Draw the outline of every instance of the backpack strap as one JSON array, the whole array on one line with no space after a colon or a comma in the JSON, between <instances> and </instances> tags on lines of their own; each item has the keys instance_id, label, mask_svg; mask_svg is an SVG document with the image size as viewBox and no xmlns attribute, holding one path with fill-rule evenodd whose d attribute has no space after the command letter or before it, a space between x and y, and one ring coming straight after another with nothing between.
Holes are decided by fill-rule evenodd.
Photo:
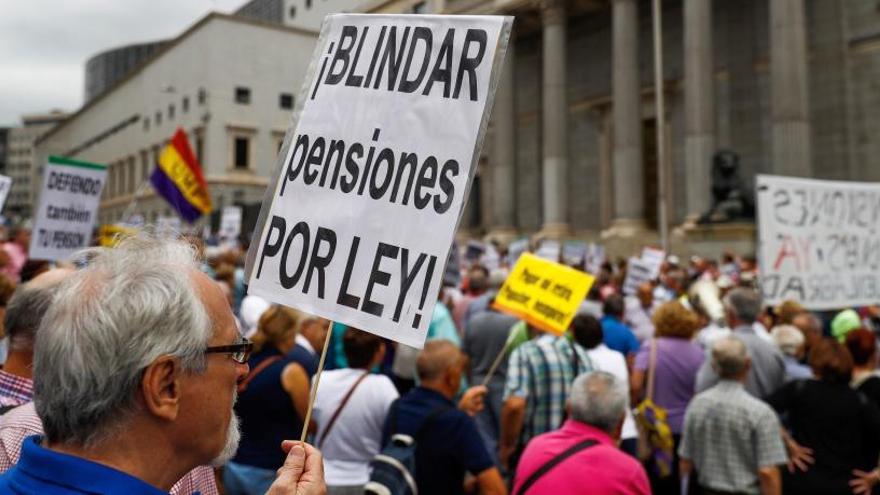
<instances>
[{"instance_id":1,"label":"backpack strap","mask_svg":"<svg viewBox=\"0 0 880 495\"><path fill-rule=\"evenodd\" d=\"M520 487L515 495L523 495L542 477L558 465L573 455L588 448L598 444L596 440L592 439L588 439L574 445L561 453L555 456L545 463L532 473Z\"/></svg>"},{"instance_id":2,"label":"backpack strap","mask_svg":"<svg viewBox=\"0 0 880 495\"><path fill-rule=\"evenodd\" d=\"M317 443L316 447L320 448L339 416L341 412L357 388L361 383L370 373L366 371L358 378L350 388L331 417L320 439Z\"/></svg>"},{"instance_id":3,"label":"backpack strap","mask_svg":"<svg viewBox=\"0 0 880 495\"><path fill-rule=\"evenodd\" d=\"M657 350L658 344L656 339L651 339L649 353L649 364L647 374L647 392L645 397L650 400L653 400L655 376L656 372Z\"/></svg>"},{"instance_id":4,"label":"backpack strap","mask_svg":"<svg viewBox=\"0 0 880 495\"><path fill-rule=\"evenodd\" d=\"M438 416L448 410L455 408L447 404L443 404L431 410L417 430L412 436L414 441L418 443L419 439ZM398 431L399 402L401 398L394 400L389 408L389 438L393 437Z\"/></svg>"},{"instance_id":5,"label":"backpack strap","mask_svg":"<svg viewBox=\"0 0 880 495\"><path fill-rule=\"evenodd\" d=\"M282 356L275 355L265 359L252 369L244 379L238 384L237 389L238 393L243 393L251 381L267 368L276 362L281 360Z\"/></svg>"}]
</instances>

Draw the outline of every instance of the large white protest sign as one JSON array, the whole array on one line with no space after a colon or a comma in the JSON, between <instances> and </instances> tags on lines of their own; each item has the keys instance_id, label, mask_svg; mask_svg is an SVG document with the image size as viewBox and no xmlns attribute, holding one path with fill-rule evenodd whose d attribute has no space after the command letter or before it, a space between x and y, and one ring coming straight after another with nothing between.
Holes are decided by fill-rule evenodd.
<instances>
[{"instance_id":1,"label":"large white protest sign","mask_svg":"<svg viewBox=\"0 0 880 495\"><path fill-rule=\"evenodd\" d=\"M295 111L295 123L285 139L277 177L267 193L248 261L250 293L417 347L423 346L454 234L479 155L511 23L509 16L334 15L326 17L306 81L306 87Z\"/></svg>"},{"instance_id":2,"label":"large white protest sign","mask_svg":"<svg viewBox=\"0 0 880 495\"><path fill-rule=\"evenodd\" d=\"M220 227L220 237L224 240L232 240L237 239L241 231L242 213L242 208L239 206L227 206L222 209Z\"/></svg>"},{"instance_id":3,"label":"large white protest sign","mask_svg":"<svg viewBox=\"0 0 880 495\"><path fill-rule=\"evenodd\" d=\"M60 157L50 156L44 171L42 191L32 233L29 255L32 259L57 260L66 260L75 252L90 245L99 206L101 193L106 177L106 166Z\"/></svg>"},{"instance_id":4,"label":"large white protest sign","mask_svg":"<svg viewBox=\"0 0 880 495\"><path fill-rule=\"evenodd\" d=\"M777 304L792 298L811 310L833 309L878 303L880 299L880 183L865 183L815 180L763 175L758 175L757 181L758 242L762 293L766 304Z\"/></svg>"},{"instance_id":5,"label":"large white protest sign","mask_svg":"<svg viewBox=\"0 0 880 495\"><path fill-rule=\"evenodd\" d=\"M9 176L0 175L0 211L2 211L11 188L12 182L12 178L8 177Z\"/></svg>"}]
</instances>

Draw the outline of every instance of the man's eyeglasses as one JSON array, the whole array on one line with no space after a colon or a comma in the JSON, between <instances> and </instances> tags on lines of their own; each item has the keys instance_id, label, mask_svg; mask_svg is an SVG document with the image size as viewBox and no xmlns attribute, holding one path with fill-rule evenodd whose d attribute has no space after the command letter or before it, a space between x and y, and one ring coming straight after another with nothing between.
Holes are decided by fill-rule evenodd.
<instances>
[{"instance_id":1,"label":"man's eyeglasses","mask_svg":"<svg viewBox=\"0 0 880 495\"><path fill-rule=\"evenodd\" d=\"M213 346L206 348L204 352L207 354L214 353L223 353L230 354L233 360L241 364L246 364L253 349L253 343L246 338L242 338L242 340L236 344L220 346Z\"/></svg>"}]
</instances>

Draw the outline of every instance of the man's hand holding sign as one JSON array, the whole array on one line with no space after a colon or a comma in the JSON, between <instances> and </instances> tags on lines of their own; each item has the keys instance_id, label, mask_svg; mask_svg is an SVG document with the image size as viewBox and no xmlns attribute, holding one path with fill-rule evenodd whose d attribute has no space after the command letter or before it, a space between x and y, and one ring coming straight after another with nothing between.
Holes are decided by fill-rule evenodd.
<instances>
[{"instance_id":1,"label":"man's hand holding sign","mask_svg":"<svg viewBox=\"0 0 880 495\"><path fill-rule=\"evenodd\" d=\"M468 192L483 139L512 20L493 16L423 16L333 15L326 18L294 118L280 155L277 176L264 201L260 224L248 256L249 291L264 298L386 337L410 346L422 348L452 240Z\"/></svg>"}]
</instances>

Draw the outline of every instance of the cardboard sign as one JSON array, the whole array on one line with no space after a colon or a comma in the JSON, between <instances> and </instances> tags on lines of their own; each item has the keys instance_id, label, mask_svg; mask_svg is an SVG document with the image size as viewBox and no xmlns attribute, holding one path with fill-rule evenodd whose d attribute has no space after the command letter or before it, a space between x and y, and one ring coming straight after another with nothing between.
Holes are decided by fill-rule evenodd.
<instances>
[{"instance_id":1,"label":"cardboard sign","mask_svg":"<svg viewBox=\"0 0 880 495\"><path fill-rule=\"evenodd\" d=\"M501 258L495 246L491 243L485 243L485 251L481 257L480 261L483 266L491 272L501 267Z\"/></svg>"},{"instance_id":2,"label":"cardboard sign","mask_svg":"<svg viewBox=\"0 0 880 495\"><path fill-rule=\"evenodd\" d=\"M529 238L522 238L514 241L509 244L508 249L508 262L510 266L515 265L522 254L528 252L529 248Z\"/></svg>"},{"instance_id":3,"label":"cardboard sign","mask_svg":"<svg viewBox=\"0 0 880 495\"><path fill-rule=\"evenodd\" d=\"M654 279L659 276L661 267L665 259L666 254L663 250L649 247L644 247L641 256L641 261L643 265L649 268L651 274L650 279Z\"/></svg>"},{"instance_id":4,"label":"cardboard sign","mask_svg":"<svg viewBox=\"0 0 880 495\"><path fill-rule=\"evenodd\" d=\"M655 278L653 274L655 269L655 264L648 260L632 257L627 264L627 272L622 291L626 295L632 295L636 293L639 285L645 282L651 281Z\"/></svg>"},{"instance_id":5,"label":"cardboard sign","mask_svg":"<svg viewBox=\"0 0 880 495\"><path fill-rule=\"evenodd\" d=\"M107 171L106 166L54 156L50 156L44 171L43 184L31 239L29 254L30 258L54 261L66 260L77 251L91 245L93 228L95 227L102 189L105 182Z\"/></svg>"},{"instance_id":6,"label":"cardboard sign","mask_svg":"<svg viewBox=\"0 0 880 495\"><path fill-rule=\"evenodd\" d=\"M787 300L794 300L811 310L828 310L875 304L880 300L880 183L865 183L815 180L764 175L758 175L757 180L758 247L761 289L765 304L775 305Z\"/></svg>"},{"instance_id":7,"label":"cardboard sign","mask_svg":"<svg viewBox=\"0 0 880 495\"><path fill-rule=\"evenodd\" d=\"M513 18L496 16L366 15L339 14L326 17L302 94L295 110L296 122L286 137L275 182L268 189L248 259L249 293L416 347L423 346L453 238L476 167Z\"/></svg>"},{"instance_id":8,"label":"cardboard sign","mask_svg":"<svg viewBox=\"0 0 880 495\"><path fill-rule=\"evenodd\" d=\"M461 255L460 250L456 242L454 240L449 253L443 278L443 286L454 287L459 287L462 281L462 276L461 272L462 268L461 263Z\"/></svg>"},{"instance_id":9,"label":"cardboard sign","mask_svg":"<svg viewBox=\"0 0 880 495\"><path fill-rule=\"evenodd\" d=\"M562 259L568 266L584 268L588 252L588 244L582 241L567 241L563 244L562 251Z\"/></svg>"},{"instance_id":10,"label":"cardboard sign","mask_svg":"<svg viewBox=\"0 0 880 495\"><path fill-rule=\"evenodd\" d=\"M594 277L588 274L561 264L549 261L526 252L519 259L495 299L493 306L500 311L519 317L539 329L560 335L567 330L580 305L594 281Z\"/></svg>"},{"instance_id":11,"label":"cardboard sign","mask_svg":"<svg viewBox=\"0 0 880 495\"><path fill-rule=\"evenodd\" d=\"M221 215L220 230L219 234L222 240L228 241L237 239L241 232L242 212L242 208L239 206L225 206L222 210Z\"/></svg>"},{"instance_id":12,"label":"cardboard sign","mask_svg":"<svg viewBox=\"0 0 880 495\"><path fill-rule=\"evenodd\" d=\"M558 240L546 239L541 241L535 253L536 256L555 262L559 262L561 254L561 246Z\"/></svg>"},{"instance_id":13,"label":"cardboard sign","mask_svg":"<svg viewBox=\"0 0 880 495\"><path fill-rule=\"evenodd\" d=\"M9 176L0 175L0 211L2 211L11 188L12 182L12 178L8 177Z\"/></svg>"},{"instance_id":14,"label":"cardboard sign","mask_svg":"<svg viewBox=\"0 0 880 495\"><path fill-rule=\"evenodd\" d=\"M596 275L601 271L601 267L605 260L605 251L604 246L598 245L600 244L591 243L589 247L588 258L586 264L586 268L587 272Z\"/></svg>"},{"instance_id":15,"label":"cardboard sign","mask_svg":"<svg viewBox=\"0 0 880 495\"><path fill-rule=\"evenodd\" d=\"M465 250L464 258L468 265L472 265L478 263L486 250L486 246L481 242L472 240L467 243Z\"/></svg>"}]
</instances>

